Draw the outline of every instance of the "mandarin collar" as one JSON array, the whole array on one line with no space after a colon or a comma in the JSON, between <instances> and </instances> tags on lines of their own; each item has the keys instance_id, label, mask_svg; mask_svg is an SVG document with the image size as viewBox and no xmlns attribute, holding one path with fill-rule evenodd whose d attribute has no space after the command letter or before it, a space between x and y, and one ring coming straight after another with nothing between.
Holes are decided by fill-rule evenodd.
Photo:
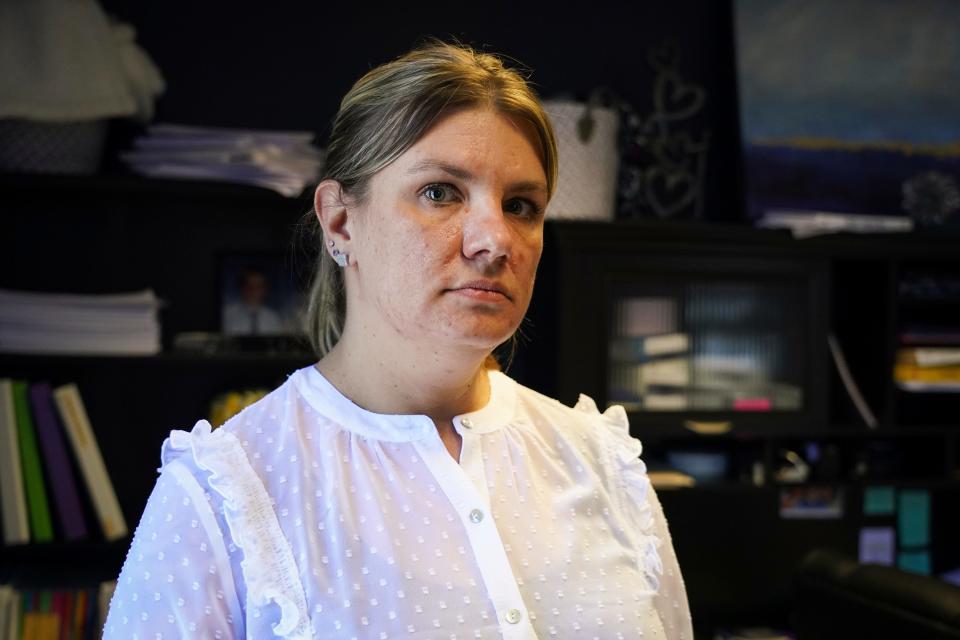
<instances>
[{"instance_id":1,"label":"mandarin collar","mask_svg":"<svg viewBox=\"0 0 960 640\"><path fill-rule=\"evenodd\" d=\"M389 442L406 442L419 440L436 435L436 426L428 416L412 414L382 414L369 411L357 405L325 378L315 366L311 365L295 371L291 378L301 395L321 415L326 416L345 429L362 436ZM461 425L466 419L475 433L486 433L499 429L513 418L516 405L516 382L501 372L488 370L490 396L487 404L478 410L455 416L453 420Z\"/></svg>"}]
</instances>

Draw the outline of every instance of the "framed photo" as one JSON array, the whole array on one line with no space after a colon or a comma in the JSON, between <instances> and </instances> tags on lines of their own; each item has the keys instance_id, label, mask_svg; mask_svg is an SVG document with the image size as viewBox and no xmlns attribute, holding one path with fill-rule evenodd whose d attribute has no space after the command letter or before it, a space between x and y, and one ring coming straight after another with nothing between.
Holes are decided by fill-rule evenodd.
<instances>
[{"instance_id":1,"label":"framed photo","mask_svg":"<svg viewBox=\"0 0 960 640\"><path fill-rule=\"evenodd\" d=\"M830 486L802 485L793 487L785 487L780 489L779 498L780 505L779 510L780 517L786 519L841 519L844 514L844 494L842 488Z\"/></svg>"},{"instance_id":2,"label":"framed photo","mask_svg":"<svg viewBox=\"0 0 960 640\"><path fill-rule=\"evenodd\" d=\"M226 336L265 339L269 342L281 337L303 336L302 311L303 296L283 253L234 253L221 255L219 267L220 332Z\"/></svg>"}]
</instances>

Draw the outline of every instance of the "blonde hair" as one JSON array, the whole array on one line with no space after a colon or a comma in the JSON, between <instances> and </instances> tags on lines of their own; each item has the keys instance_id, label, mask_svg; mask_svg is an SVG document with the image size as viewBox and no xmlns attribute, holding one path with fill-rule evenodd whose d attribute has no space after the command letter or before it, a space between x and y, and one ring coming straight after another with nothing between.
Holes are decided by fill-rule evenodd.
<instances>
[{"instance_id":1,"label":"blonde hair","mask_svg":"<svg viewBox=\"0 0 960 640\"><path fill-rule=\"evenodd\" d=\"M557 176L557 148L552 126L538 98L520 73L505 66L499 57L462 45L433 40L393 61L376 67L360 78L342 100L328 143L322 179L332 179L340 184L344 194L361 203L366 196L371 178L417 142L441 116L453 109L476 106L486 106L529 123L535 132L547 181L548 196L553 194ZM307 333L315 352L322 358L339 340L344 325L346 306L343 273L323 247L322 231L316 220L316 211L307 214L314 244L319 250L309 290L306 318Z\"/></svg>"}]
</instances>

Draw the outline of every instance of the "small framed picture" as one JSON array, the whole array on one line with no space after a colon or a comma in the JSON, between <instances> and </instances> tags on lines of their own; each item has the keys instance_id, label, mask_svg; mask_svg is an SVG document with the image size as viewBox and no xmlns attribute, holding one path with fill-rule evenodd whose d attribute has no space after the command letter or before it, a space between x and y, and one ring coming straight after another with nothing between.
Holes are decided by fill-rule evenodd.
<instances>
[{"instance_id":1,"label":"small framed picture","mask_svg":"<svg viewBox=\"0 0 960 640\"><path fill-rule=\"evenodd\" d=\"M843 517L844 511L844 494L842 488L830 486L802 485L793 487L784 487L780 489L780 504L779 513L781 518L788 519L839 519Z\"/></svg>"},{"instance_id":2,"label":"small framed picture","mask_svg":"<svg viewBox=\"0 0 960 640\"><path fill-rule=\"evenodd\" d=\"M233 253L220 255L220 331L226 336L276 338L287 336L302 336L302 307L303 297L284 254L269 252L265 253Z\"/></svg>"}]
</instances>

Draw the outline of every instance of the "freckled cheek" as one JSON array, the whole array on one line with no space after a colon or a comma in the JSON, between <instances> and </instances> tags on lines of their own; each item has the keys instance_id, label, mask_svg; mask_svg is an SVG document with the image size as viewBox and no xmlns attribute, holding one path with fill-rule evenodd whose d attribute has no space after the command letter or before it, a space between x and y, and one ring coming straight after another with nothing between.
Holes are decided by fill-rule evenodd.
<instances>
[{"instance_id":1,"label":"freckled cheek","mask_svg":"<svg viewBox=\"0 0 960 640\"><path fill-rule=\"evenodd\" d=\"M384 280L382 284L383 294L391 300L391 304L398 313L416 316L423 311L422 306L428 298L434 295L437 284L437 271L427 245L417 244L410 247L410 251L392 255L390 259L384 266Z\"/></svg>"},{"instance_id":2,"label":"freckled cheek","mask_svg":"<svg viewBox=\"0 0 960 640\"><path fill-rule=\"evenodd\" d=\"M380 245L381 250L377 256L381 261L381 268L391 276L402 276L405 271L418 271L427 258L429 251L429 244L422 234L413 233L402 226L389 229L385 229Z\"/></svg>"},{"instance_id":3,"label":"freckled cheek","mask_svg":"<svg viewBox=\"0 0 960 640\"><path fill-rule=\"evenodd\" d=\"M532 279L536 273L541 254L541 247L533 247L514 252L514 267L518 275L525 279Z\"/></svg>"}]
</instances>

